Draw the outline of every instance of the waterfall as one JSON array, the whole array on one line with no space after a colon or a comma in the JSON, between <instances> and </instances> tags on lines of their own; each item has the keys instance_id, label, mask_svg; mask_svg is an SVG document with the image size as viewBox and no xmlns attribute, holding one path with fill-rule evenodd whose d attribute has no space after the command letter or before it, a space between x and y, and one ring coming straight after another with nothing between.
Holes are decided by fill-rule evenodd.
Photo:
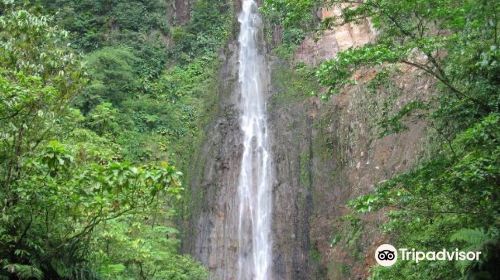
<instances>
[{"instance_id":1,"label":"waterfall","mask_svg":"<svg viewBox=\"0 0 500 280\"><path fill-rule=\"evenodd\" d=\"M272 194L271 187L271 156L269 150L268 132L264 94L267 86L267 70L262 46L262 22L258 12L258 7L254 0L243 0L242 11L239 16L240 28L239 43L240 47L239 56L239 81L241 88L241 108L240 126L244 136L243 144L244 148L239 176L238 189L239 214L238 235L238 280L266 280L270 278L271 260L272 260L271 245Z\"/></svg>"}]
</instances>

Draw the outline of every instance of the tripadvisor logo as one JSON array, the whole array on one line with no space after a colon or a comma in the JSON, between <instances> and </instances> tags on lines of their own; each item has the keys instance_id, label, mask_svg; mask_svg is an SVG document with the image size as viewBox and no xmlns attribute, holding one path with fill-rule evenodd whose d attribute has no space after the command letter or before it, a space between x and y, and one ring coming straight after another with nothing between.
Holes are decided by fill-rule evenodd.
<instances>
[{"instance_id":1,"label":"tripadvisor logo","mask_svg":"<svg viewBox=\"0 0 500 280\"><path fill-rule=\"evenodd\" d=\"M379 264L386 267L391 266L397 261L397 251L395 247L389 244L383 244L378 247L375 252L375 258L378 264Z\"/></svg>"},{"instance_id":2,"label":"tripadvisor logo","mask_svg":"<svg viewBox=\"0 0 500 280\"><path fill-rule=\"evenodd\" d=\"M440 261L478 261L481 254L481 251L469 251L467 252L457 249L450 251L443 249L439 251L430 251L426 252L413 249L401 248L397 249L393 246L389 244L383 244L378 247L375 252L375 259L379 265L387 267L394 265L398 259L408 261L414 261L417 263L424 260L431 261L439 260Z\"/></svg>"}]
</instances>

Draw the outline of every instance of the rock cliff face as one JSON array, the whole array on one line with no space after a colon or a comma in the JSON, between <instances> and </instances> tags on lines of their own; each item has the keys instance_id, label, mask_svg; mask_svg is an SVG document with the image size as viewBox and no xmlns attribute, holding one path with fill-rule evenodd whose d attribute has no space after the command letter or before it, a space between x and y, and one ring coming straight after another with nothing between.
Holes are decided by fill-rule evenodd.
<instances>
[{"instance_id":1,"label":"rock cliff face","mask_svg":"<svg viewBox=\"0 0 500 280\"><path fill-rule=\"evenodd\" d=\"M326 102L320 102L317 97L309 97L308 92L323 90L295 71L290 63L270 57L271 85L268 108L275 176L273 186L273 279L365 279L370 265L374 264L373 251L386 237L380 235L376 224L384 219L383 212L355 219L341 218L349 213L346 204L348 200L373 189L375 184L413 166L417 161L425 145L426 124L416 116L406 122L407 130L401 133L380 138L377 123L382 117L392 113L415 97L425 98L432 89L432 82L415 69L395 66L382 87L373 86L371 82L376 76L377 69L366 69L355 74L358 84L346 88ZM235 279L237 255L236 224L237 218L236 189L242 150L242 136L238 125L237 96L237 44L231 43L223 56L220 78L218 114L206 132L206 139L190 171L191 207L192 218L186 236L184 249L206 264L212 274L212 279ZM369 21L357 25L343 26L327 32L317 41L306 39L295 55L295 60L315 65L326 59L334 57L338 51L367 43L375 37ZM324 10L321 15L328 16L338 12Z\"/></svg>"},{"instance_id":2,"label":"rock cliff face","mask_svg":"<svg viewBox=\"0 0 500 280\"><path fill-rule=\"evenodd\" d=\"M348 200L372 190L376 183L389 178L395 173L408 169L416 162L425 142L425 123L416 117L406 123L408 130L399 134L379 138L376 121L386 114L388 103L399 108L411 98L420 95L422 89L431 86L430 80L418 76L416 72L409 71L397 75L400 84L394 84L392 90L375 94L368 91L365 82L361 81L358 85L347 89L324 104L314 98L295 100L288 98L277 98L281 94L285 94L289 89L278 89L285 84L275 80L275 99L280 100L272 104L270 120L277 171L274 202L275 263L276 279L363 279L373 261L374 250L384 239L376 227L383 219L383 213L374 214L357 220L343 220L343 216L349 213L346 204ZM366 77L373 76L373 72L368 70L359 74Z\"/></svg>"},{"instance_id":3,"label":"rock cliff face","mask_svg":"<svg viewBox=\"0 0 500 280\"><path fill-rule=\"evenodd\" d=\"M231 43L221 57L222 65L219 75L218 101L217 115L213 122L207 128L205 141L192 165L191 172L190 191L192 195L192 203L189 210L192 214L192 219L185 238L184 250L191 253L208 267L211 273L211 279L235 279L237 268L238 220L237 185L242 153L242 136L239 126L239 118L237 94L237 78L238 49L236 43Z\"/></svg>"},{"instance_id":4,"label":"rock cliff face","mask_svg":"<svg viewBox=\"0 0 500 280\"><path fill-rule=\"evenodd\" d=\"M184 24L189 21L190 17L191 7L191 1L189 0L168 0L170 3L171 9L168 11L172 11L172 15L169 16L170 20L170 22L176 25L180 25Z\"/></svg>"},{"instance_id":5,"label":"rock cliff face","mask_svg":"<svg viewBox=\"0 0 500 280\"><path fill-rule=\"evenodd\" d=\"M415 115L404 124L409 128L401 133L380 138L380 130L377 124L383 117L395 112L410 100L427 97L432 88L432 82L415 69L398 66L391 70L383 87L375 87L371 82L376 76L378 69L366 69L355 74L357 85L344 88L340 94L332 97L328 102L321 102L315 97L298 99L294 96L305 96L315 85L303 84L301 94L294 93L294 83L303 83L300 77L294 77L290 65L275 63L273 67L273 94L269 106L274 156L277 171L274 202L275 264L276 279L365 279L369 268L374 262L373 255L375 249L386 237L380 235L377 225L384 220L383 212L360 218L344 218L349 212L346 204L348 200L371 191L375 184L411 167L417 162L426 141L426 124ZM311 65L315 65L350 47L363 45L374 39L375 35L369 22L365 21L359 25L345 25L326 32L316 42L309 38L305 40L296 53L295 60ZM322 11L323 17L339 11Z\"/></svg>"},{"instance_id":6,"label":"rock cliff face","mask_svg":"<svg viewBox=\"0 0 500 280\"><path fill-rule=\"evenodd\" d=\"M337 52L353 47L359 47L375 39L376 32L373 28L369 20L364 19L358 24L347 24L335 27L332 29L324 31L319 38L313 38L309 37L304 40L298 50L295 56L295 60L304 62L308 64L315 65L327 59L334 57ZM338 16L342 13L338 7L334 7L329 9L321 9L318 13L318 17L322 20Z\"/></svg>"}]
</instances>

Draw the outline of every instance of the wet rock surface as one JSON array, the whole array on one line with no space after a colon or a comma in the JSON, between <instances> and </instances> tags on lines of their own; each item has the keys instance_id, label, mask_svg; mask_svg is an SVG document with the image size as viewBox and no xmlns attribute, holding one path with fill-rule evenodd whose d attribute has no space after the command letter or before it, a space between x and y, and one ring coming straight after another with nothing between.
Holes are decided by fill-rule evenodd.
<instances>
[{"instance_id":1,"label":"wet rock surface","mask_svg":"<svg viewBox=\"0 0 500 280\"><path fill-rule=\"evenodd\" d=\"M272 65L272 95L269 108L270 122L276 171L274 191L274 267L276 279L365 279L374 260L372 256L376 247L388 238L380 233L378 226L386 219L383 212L361 216L359 221L344 219L350 212L346 204L350 199L372 191L377 183L414 166L424 151L428 135L425 122L416 115L405 120L406 131L382 137L379 122L400 109L411 100L426 99L432 94L433 84L431 80L416 69L398 65L391 70L387 84L374 89L369 86L380 70L379 68L367 69L355 73L354 78L358 83L345 88L337 95L324 102L315 97L307 97L310 90L307 86L303 87L302 98L290 97L295 78L291 75L275 75L284 70L293 73L293 64L299 62L314 66L348 48L361 46L375 39L375 33L369 21L365 20L356 25L344 25L325 32L316 40L308 37L298 49L291 64L276 61ZM324 18L338 14L338 10L328 10L322 9L319 18Z\"/></svg>"},{"instance_id":2,"label":"wet rock surface","mask_svg":"<svg viewBox=\"0 0 500 280\"><path fill-rule=\"evenodd\" d=\"M218 115L206 130L206 138L191 169L190 193L192 194L190 210L192 217L186 233L184 250L190 253L207 266L211 273L212 279L235 279L237 268L237 227L238 223L237 186L242 150L242 136L238 123L239 113L237 107L238 101L235 95L237 84L237 48L236 43L231 43L221 59L223 61L219 76L220 80L218 92Z\"/></svg>"},{"instance_id":3,"label":"wet rock surface","mask_svg":"<svg viewBox=\"0 0 500 280\"><path fill-rule=\"evenodd\" d=\"M353 229L349 223L341 218L349 213L346 203L351 199L373 190L375 184L411 167L417 162L426 140L426 123L417 117L410 118L405 124L409 129L401 133L380 138L377 122L387 110L395 111L412 99L422 95L421 89L431 87L431 82L416 71L408 70L397 75L398 84L389 92L370 93L367 89L368 80L345 90L339 95L333 97L327 102L321 102L315 97L299 100L285 99L275 103L271 100L270 113L270 122L276 171L274 190L274 268L276 279L365 279L369 266L373 264L372 255L374 249L384 238L376 226L384 220L383 212L362 217L358 228ZM273 80L275 95L283 94L288 89L279 87L288 84ZM373 77L371 69L358 74L368 78ZM395 107L387 108L387 101Z\"/></svg>"}]
</instances>

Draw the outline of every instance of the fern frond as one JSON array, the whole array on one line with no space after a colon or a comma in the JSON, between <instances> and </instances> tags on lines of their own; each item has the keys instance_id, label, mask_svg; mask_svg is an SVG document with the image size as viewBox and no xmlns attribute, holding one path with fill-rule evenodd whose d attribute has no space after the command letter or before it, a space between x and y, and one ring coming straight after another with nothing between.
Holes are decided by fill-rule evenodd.
<instances>
[{"instance_id":1,"label":"fern frond","mask_svg":"<svg viewBox=\"0 0 500 280\"><path fill-rule=\"evenodd\" d=\"M43 279L43 273L40 269L36 267L31 265L13 264L9 264L4 267L4 269L11 273L16 275L19 279L36 279L40 280Z\"/></svg>"},{"instance_id":2,"label":"fern frond","mask_svg":"<svg viewBox=\"0 0 500 280\"><path fill-rule=\"evenodd\" d=\"M465 242L468 246L468 248L478 248L488 240L490 239L490 237L484 230L480 229L470 229L464 228L457 231L451 236L450 241L455 242L453 241L458 241Z\"/></svg>"}]
</instances>

